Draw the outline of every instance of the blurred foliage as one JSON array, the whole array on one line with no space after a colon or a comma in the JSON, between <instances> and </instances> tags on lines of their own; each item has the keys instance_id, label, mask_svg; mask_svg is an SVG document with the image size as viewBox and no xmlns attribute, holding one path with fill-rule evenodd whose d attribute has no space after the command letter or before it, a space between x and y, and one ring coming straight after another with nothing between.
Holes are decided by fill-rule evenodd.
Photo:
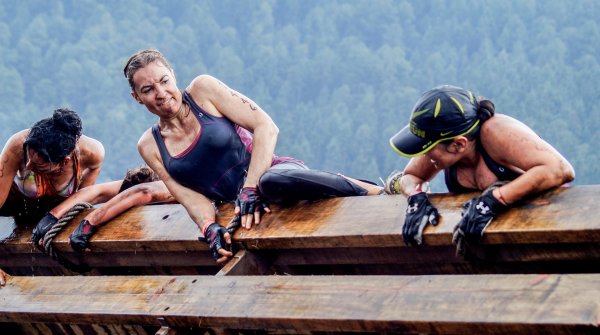
<instances>
[{"instance_id":1,"label":"blurred foliage","mask_svg":"<svg viewBox=\"0 0 600 335\"><path fill-rule=\"evenodd\" d=\"M5 141L13 133L48 115L57 107L68 106L79 112L84 121L84 133L104 142L107 154L100 180L120 179L127 168L142 163L136 149L137 138L157 120L130 97L130 91L121 71L125 61L135 51L148 48L160 49L174 66L180 88L184 88L197 74L209 73L252 98L271 115L281 130L277 154L296 156L314 168L375 180L406 164L407 160L392 152L387 139L406 124L412 106L421 92L441 84L452 84L468 88L495 101L498 112L514 116L530 126L571 161L577 172L576 184L598 184L600 170L594 144L599 142L600 32L600 2L593 0L446 1L338 0L196 1L89 0L55 1L33 0L19 2L0 0L0 100L4 101L0 115L0 140ZM433 184L434 191L444 191L440 177Z\"/></svg>"}]
</instances>

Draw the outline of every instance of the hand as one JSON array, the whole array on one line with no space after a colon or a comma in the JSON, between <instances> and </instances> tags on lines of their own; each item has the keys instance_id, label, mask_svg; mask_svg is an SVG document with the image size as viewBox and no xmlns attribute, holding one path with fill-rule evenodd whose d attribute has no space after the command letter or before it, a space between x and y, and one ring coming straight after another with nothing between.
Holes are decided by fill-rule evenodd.
<instances>
[{"instance_id":1,"label":"hand","mask_svg":"<svg viewBox=\"0 0 600 335\"><path fill-rule=\"evenodd\" d=\"M235 215L241 215L241 224L247 229L251 228L253 219L256 224L260 224L260 218L262 211L269 213L271 212L268 204L260 195L255 187L243 187L238 196L235 202Z\"/></svg>"},{"instance_id":2,"label":"hand","mask_svg":"<svg viewBox=\"0 0 600 335\"><path fill-rule=\"evenodd\" d=\"M423 231L427 223L433 224L434 226L438 224L439 212L430 202L426 193L424 192L420 192L408 197L408 205L406 212L405 221L403 227L403 240L408 245L422 245L422 237Z\"/></svg>"},{"instance_id":3,"label":"hand","mask_svg":"<svg viewBox=\"0 0 600 335\"><path fill-rule=\"evenodd\" d=\"M483 236L484 231L495 217L495 216L509 208L493 196L493 189L489 189L479 197L471 199L463 204L462 217L458 224L454 227L453 242L457 247L457 254L464 255L466 246L478 244Z\"/></svg>"},{"instance_id":4,"label":"hand","mask_svg":"<svg viewBox=\"0 0 600 335\"><path fill-rule=\"evenodd\" d=\"M84 219L70 236L69 238L69 242L73 250L77 252L82 253L87 250L90 251L89 241L92 236L96 233L98 228L90 223L89 221Z\"/></svg>"},{"instance_id":5,"label":"hand","mask_svg":"<svg viewBox=\"0 0 600 335\"><path fill-rule=\"evenodd\" d=\"M40 248L42 245L44 237L49 230L58 222L58 218L57 218L48 211L37 224L35 228L33 229L32 234L32 242L36 247Z\"/></svg>"},{"instance_id":6,"label":"hand","mask_svg":"<svg viewBox=\"0 0 600 335\"><path fill-rule=\"evenodd\" d=\"M208 243L213 257L219 265L224 262L229 258L233 256L233 253L229 250L231 250L231 235L225 228L220 225L216 223L211 223L206 229L204 233L205 237L199 237L198 240Z\"/></svg>"}]
</instances>

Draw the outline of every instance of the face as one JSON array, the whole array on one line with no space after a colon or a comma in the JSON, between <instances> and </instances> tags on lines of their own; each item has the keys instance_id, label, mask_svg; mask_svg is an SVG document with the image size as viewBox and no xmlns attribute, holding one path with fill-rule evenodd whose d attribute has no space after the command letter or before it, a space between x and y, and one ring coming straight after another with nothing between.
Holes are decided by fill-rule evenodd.
<instances>
[{"instance_id":1,"label":"face","mask_svg":"<svg viewBox=\"0 0 600 335\"><path fill-rule=\"evenodd\" d=\"M136 71L132 78L135 85L135 89L131 95L139 102L145 105L149 111L158 116L168 118L173 116L180 110L182 95L176 85L176 80L173 72L160 62L155 61Z\"/></svg>"},{"instance_id":2,"label":"face","mask_svg":"<svg viewBox=\"0 0 600 335\"><path fill-rule=\"evenodd\" d=\"M26 169L34 172L39 174L50 175L58 174L62 173L63 169L62 170L63 163L52 163L48 162L40 155L34 150L30 148L27 148L27 156Z\"/></svg>"},{"instance_id":3,"label":"face","mask_svg":"<svg viewBox=\"0 0 600 335\"><path fill-rule=\"evenodd\" d=\"M445 169L451 166L457 162L462 156L459 155L460 151L455 142L448 143L440 143L436 145L429 151L425 155L430 161L436 169Z\"/></svg>"}]
</instances>

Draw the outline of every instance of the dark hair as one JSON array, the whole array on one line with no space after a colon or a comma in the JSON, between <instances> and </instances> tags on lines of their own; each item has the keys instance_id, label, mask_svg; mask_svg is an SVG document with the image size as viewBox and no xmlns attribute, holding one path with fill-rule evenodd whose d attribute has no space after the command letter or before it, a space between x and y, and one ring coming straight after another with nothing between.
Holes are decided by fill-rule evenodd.
<instances>
[{"instance_id":1,"label":"dark hair","mask_svg":"<svg viewBox=\"0 0 600 335\"><path fill-rule=\"evenodd\" d=\"M151 182L159 180L158 175L150 168L146 165L144 165L139 167L128 170L124 178L121 186L118 192L118 194L133 186L143 183Z\"/></svg>"},{"instance_id":2,"label":"dark hair","mask_svg":"<svg viewBox=\"0 0 600 335\"><path fill-rule=\"evenodd\" d=\"M140 69L144 67L153 62L158 61L161 63L173 72L173 70L169 63L159 50L155 50L150 49L139 51L132 55L128 60L123 70L124 75L127 79L132 90L134 90L135 86L133 81L133 77L136 72Z\"/></svg>"},{"instance_id":3,"label":"dark hair","mask_svg":"<svg viewBox=\"0 0 600 335\"><path fill-rule=\"evenodd\" d=\"M484 98L480 97L477 102L477 114L482 123L494 116L495 112L495 106L493 102Z\"/></svg>"},{"instance_id":4,"label":"dark hair","mask_svg":"<svg viewBox=\"0 0 600 335\"><path fill-rule=\"evenodd\" d=\"M55 110L52 117L40 120L33 125L23 145L24 149L28 147L35 151L46 161L50 163L60 163L69 155L73 152L82 133L82 123L77 113L69 109L63 108Z\"/></svg>"},{"instance_id":5,"label":"dark hair","mask_svg":"<svg viewBox=\"0 0 600 335\"><path fill-rule=\"evenodd\" d=\"M495 106L493 102L482 97L478 97L476 104L476 108L477 116L480 121L480 125L475 128L470 132L464 135L470 142L478 138L481 126L485 122L495 115ZM448 145L455 140L454 138L446 140L442 141L441 140L440 144Z\"/></svg>"}]
</instances>

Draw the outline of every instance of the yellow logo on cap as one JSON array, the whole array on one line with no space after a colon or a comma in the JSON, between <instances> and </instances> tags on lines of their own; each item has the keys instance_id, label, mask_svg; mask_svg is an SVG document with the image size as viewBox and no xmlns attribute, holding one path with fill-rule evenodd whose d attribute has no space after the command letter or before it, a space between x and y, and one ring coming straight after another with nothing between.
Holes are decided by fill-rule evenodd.
<instances>
[{"instance_id":1,"label":"yellow logo on cap","mask_svg":"<svg viewBox=\"0 0 600 335\"><path fill-rule=\"evenodd\" d=\"M410 125L410 131L415 135L422 138L425 138L426 134L426 132L425 131L418 128L412 123Z\"/></svg>"},{"instance_id":2,"label":"yellow logo on cap","mask_svg":"<svg viewBox=\"0 0 600 335\"><path fill-rule=\"evenodd\" d=\"M415 111L412 115L411 120L413 120L417 117L429 111L429 108L424 109L419 111Z\"/></svg>"}]
</instances>

